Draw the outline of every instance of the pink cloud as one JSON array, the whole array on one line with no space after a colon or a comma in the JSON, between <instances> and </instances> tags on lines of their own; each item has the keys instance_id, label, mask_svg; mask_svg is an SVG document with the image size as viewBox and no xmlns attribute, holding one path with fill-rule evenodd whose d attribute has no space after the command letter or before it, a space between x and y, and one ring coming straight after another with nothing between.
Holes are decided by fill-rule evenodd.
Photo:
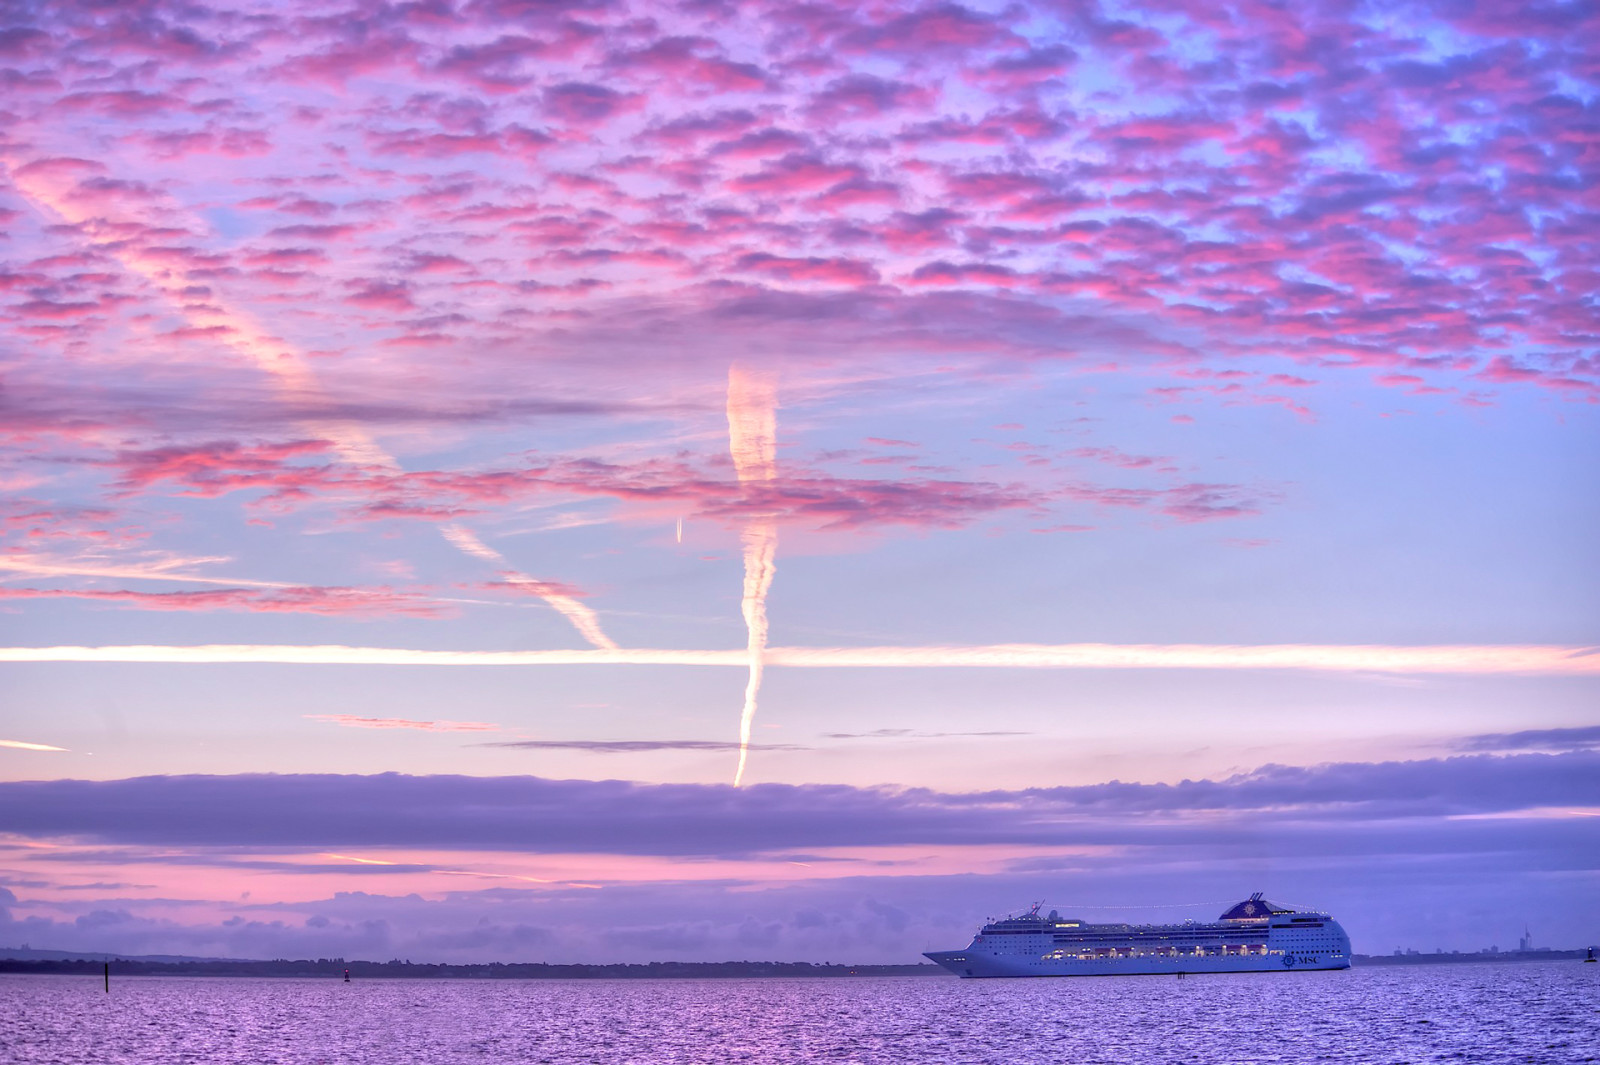
<instances>
[{"instance_id":1,"label":"pink cloud","mask_svg":"<svg viewBox=\"0 0 1600 1065\"><path fill-rule=\"evenodd\" d=\"M896 14L875 24L858 26L841 34L836 43L848 51L877 55L897 53L919 57L944 53L954 56L970 51L1018 44L1021 40L1003 26L1002 19L979 13L959 3L937 3Z\"/></svg>"},{"instance_id":2,"label":"pink cloud","mask_svg":"<svg viewBox=\"0 0 1600 1065\"><path fill-rule=\"evenodd\" d=\"M367 618L394 616L433 618L450 615L454 608L422 595L387 588L319 587L292 587L268 590L232 588L169 592L145 592L141 591L16 588L0 586L0 601L69 599L116 603L144 610L173 611L204 611L223 610L259 613L300 613L334 617Z\"/></svg>"},{"instance_id":3,"label":"pink cloud","mask_svg":"<svg viewBox=\"0 0 1600 1065\"><path fill-rule=\"evenodd\" d=\"M457 44L450 47L444 56L432 64L431 70L463 81L480 91L497 94L519 91L533 84L537 61L552 51L548 42L520 34L503 34L491 42L480 44Z\"/></svg>"},{"instance_id":4,"label":"pink cloud","mask_svg":"<svg viewBox=\"0 0 1600 1065\"><path fill-rule=\"evenodd\" d=\"M658 39L646 47L614 54L608 61L613 68L628 74L657 74L683 79L703 89L726 93L759 91L769 87L770 79L766 72L753 63L732 61L722 55L716 41L705 37L673 36Z\"/></svg>"},{"instance_id":5,"label":"pink cloud","mask_svg":"<svg viewBox=\"0 0 1600 1065\"><path fill-rule=\"evenodd\" d=\"M74 93L61 97L56 106L66 109L92 111L117 119L130 120L152 116L169 114L181 105L176 97L162 93L152 93L135 90L111 90Z\"/></svg>"},{"instance_id":6,"label":"pink cloud","mask_svg":"<svg viewBox=\"0 0 1600 1065\"><path fill-rule=\"evenodd\" d=\"M944 286L978 284L1011 287L1021 280L1015 271L1006 267L984 263L955 264L939 261L920 266L907 278L907 283L914 285L931 285Z\"/></svg>"},{"instance_id":7,"label":"pink cloud","mask_svg":"<svg viewBox=\"0 0 1600 1065\"><path fill-rule=\"evenodd\" d=\"M1184 522L1196 522L1253 515L1260 512L1262 504L1260 500L1243 493L1239 486L1218 484L1186 484L1165 491L1161 498L1161 511Z\"/></svg>"},{"instance_id":8,"label":"pink cloud","mask_svg":"<svg viewBox=\"0 0 1600 1065\"><path fill-rule=\"evenodd\" d=\"M586 126L599 124L611 118L639 109L645 103L641 97L623 93L602 85L582 82L568 82L547 88L542 95L543 109L549 116L570 126Z\"/></svg>"},{"instance_id":9,"label":"pink cloud","mask_svg":"<svg viewBox=\"0 0 1600 1065\"><path fill-rule=\"evenodd\" d=\"M834 80L811 98L809 111L813 118L824 121L865 120L877 118L899 110L925 108L934 100L932 91L924 87L867 74L852 74Z\"/></svg>"},{"instance_id":10,"label":"pink cloud","mask_svg":"<svg viewBox=\"0 0 1600 1065\"><path fill-rule=\"evenodd\" d=\"M790 155L804 156L813 150L812 137L789 130L769 127L744 133L737 138L720 142L711 148L711 155L721 158L740 160Z\"/></svg>"},{"instance_id":11,"label":"pink cloud","mask_svg":"<svg viewBox=\"0 0 1600 1065\"><path fill-rule=\"evenodd\" d=\"M166 486L182 495L213 498L240 491L263 492L260 498L288 508L324 501L339 506L355 519L444 521L546 493L610 498L633 505L687 507L700 517L734 523L747 513L764 513L776 520L817 528L849 529L888 525L960 527L983 513L1040 507L1043 496L1025 487L978 481L919 479L884 481L841 478L798 468L757 487L722 478L682 460L649 460L626 465L589 459L555 459L519 468L490 471L423 470L398 472L332 463L305 465L296 460L324 456L331 446L320 440L266 445L222 443L122 453L107 463L119 471L114 490L120 498Z\"/></svg>"},{"instance_id":12,"label":"pink cloud","mask_svg":"<svg viewBox=\"0 0 1600 1065\"><path fill-rule=\"evenodd\" d=\"M785 258L759 253L742 256L737 267L745 271L758 273L786 281L814 282L847 286L874 283L878 278L877 271L869 264L858 260L807 258Z\"/></svg>"},{"instance_id":13,"label":"pink cloud","mask_svg":"<svg viewBox=\"0 0 1600 1065\"><path fill-rule=\"evenodd\" d=\"M382 155L399 155L417 158L446 159L459 155L477 153L498 153L503 149L499 135L484 133L449 133L433 131L406 130L372 135L370 142L373 151Z\"/></svg>"},{"instance_id":14,"label":"pink cloud","mask_svg":"<svg viewBox=\"0 0 1600 1065\"><path fill-rule=\"evenodd\" d=\"M855 166L830 164L812 155L792 154L766 166L759 172L743 175L729 182L730 186L740 191L762 194L789 194L815 191L864 177L863 172Z\"/></svg>"},{"instance_id":15,"label":"pink cloud","mask_svg":"<svg viewBox=\"0 0 1600 1065\"><path fill-rule=\"evenodd\" d=\"M400 729L430 731L466 731L470 732L499 731L498 725L488 723L441 720L419 720L392 718L365 717L341 714L337 715L308 714L302 716L307 719L346 727L369 729Z\"/></svg>"},{"instance_id":16,"label":"pink cloud","mask_svg":"<svg viewBox=\"0 0 1600 1065\"><path fill-rule=\"evenodd\" d=\"M165 447L120 453L113 461L119 471L118 490L127 493L139 492L166 480L182 483L189 494L214 495L261 483L272 484L276 476L285 472L287 460L330 452L333 445L327 441L303 440L274 444L246 445L230 442Z\"/></svg>"},{"instance_id":17,"label":"pink cloud","mask_svg":"<svg viewBox=\"0 0 1600 1065\"><path fill-rule=\"evenodd\" d=\"M415 305L409 288L405 283L368 279L349 282L350 293L345 297L345 302L364 309L403 312L413 309Z\"/></svg>"}]
</instances>

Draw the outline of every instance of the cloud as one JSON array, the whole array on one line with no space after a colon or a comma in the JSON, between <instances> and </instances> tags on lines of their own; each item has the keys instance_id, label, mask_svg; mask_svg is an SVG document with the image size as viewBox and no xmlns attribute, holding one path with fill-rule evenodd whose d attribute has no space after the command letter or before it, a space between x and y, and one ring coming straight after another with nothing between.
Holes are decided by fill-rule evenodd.
<instances>
[{"instance_id":1,"label":"cloud","mask_svg":"<svg viewBox=\"0 0 1600 1065\"><path fill-rule=\"evenodd\" d=\"M757 855L809 848L1002 845L1014 846L1167 845L1204 836L1232 840L1240 833L1351 846L1350 830L1364 825L1373 848L1416 819L1430 819L1433 833L1499 834L1497 815L1539 810L1600 809L1600 751L1554 755L1464 756L1424 761L1265 767L1223 780L1187 780L1174 784L1120 783L960 794L920 789L862 788L832 785L662 785L523 777L260 775L0 782L0 813L12 834L35 839L71 838L107 844L176 847L283 847L338 851L355 846L645 855ZM1600 818L1577 818L1579 834L1600 832Z\"/></svg>"},{"instance_id":2,"label":"cloud","mask_svg":"<svg viewBox=\"0 0 1600 1065\"><path fill-rule=\"evenodd\" d=\"M808 109L812 118L821 122L860 121L878 118L899 110L925 108L931 104L934 94L924 87L867 73L855 73L834 79L812 97Z\"/></svg>"},{"instance_id":3,"label":"cloud","mask_svg":"<svg viewBox=\"0 0 1600 1065\"><path fill-rule=\"evenodd\" d=\"M1031 732L993 730L979 731L931 732L902 728L881 728L872 731L859 733L823 733L824 738L835 739L903 739L1003 737L1035 735Z\"/></svg>"},{"instance_id":4,"label":"cloud","mask_svg":"<svg viewBox=\"0 0 1600 1065\"><path fill-rule=\"evenodd\" d=\"M545 112L557 120L576 126L598 124L612 117L638 108L643 103L638 98L601 85L579 82L569 82L553 86L543 92L542 99Z\"/></svg>"},{"instance_id":5,"label":"cloud","mask_svg":"<svg viewBox=\"0 0 1600 1065\"><path fill-rule=\"evenodd\" d=\"M840 530L892 525L956 528L992 512L1043 507L1048 493L1016 484L920 477L894 480L841 477L822 470L786 469L754 482L731 478L683 455L619 462L577 457L538 458L521 468L481 470L400 470L362 460L354 454L335 462L329 441L305 440L265 443L222 441L122 451L97 463L115 470L120 494L126 496L163 489L206 498L248 491L261 492L260 500L287 508L325 501L346 507L359 518L445 520L453 530L462 516L545 493L605 497L648 506L671 503L692 508L690 514L738 524L758 515L769 523L787 523ZM1144 505L1161 498L1156 492L1130 497L1130 505ZM1206 486L1216 492L1237 491L1230 486Z\"/></svg>"},{"instance_id":6,"label":"cloud","mask_svg":"<svg viewBox=\"0 0 1600 1065\"><path fill-rule=\"evenodd\" d=\"M59 599L71 599L120 604L143 610L176 611L226 610L263 613L295 613L349 617L406 616L428 618L440 617L453 612L453 607L430 596L383 587L330 587L285 587L268 590L249 588L222 588L197 591L151 592L127 590L0 588L0 601Z\"/></svg>"},{"instance_id":7,"label":"cloud","mask_svg":"<svg viewBox=\"0 0 1600 1065\"><path fill-rule=\"evenodd\" d=\"M498 731L500 726L488 723L441 720L420 720L366 717L350 715L305 714L303 718L347 727L373 729L401 729L431 731Z\"/></svg>"},{"instance_id":8,"label":"cloud","mask_svg":"<svg viewBox=\"0 0 1600 1065\"><path fill-rule=\"evenodd\" d=\"M287 153L337 217L278 228L301 243L340 241L341 256L304 266L307 292L338 293L386 250L428 239L484 276L454 338L481 346L526 301L504 270L518 234L494 219L555 209L590 220L569 251L609 251L618 273L599 280L671 302L677 276L732 281L726 249L790 260L861 261L899 278L968 250L972 280L1012 273L1021 298L1043 311L1067 291L1094 296L1096 318L1152 316L1214 362L1259 355L1316 366L1329 360L1473 379L1492 389L1536 387L1584 400L1598 394L1585 307L1589 290L1581 182L1585 104L1570 88L1586 81L1580 17L1558 4L1537 7L1508 39L1504 17L1409 5L1394 24L1320 4L1293 27L1265 5L1248 4L1224 20L1199 9L1165 14L1023 7L992 13L952 2L859 11L818 4L745 25L713 20L616 24L608 3L532 8L483 1L462 21L401 7L367 12L356 22L221 8L101 19L64 7L39 26L8 29L19 141L55 147L19 150L14 171L22 185L86 212L71 221L80 240L143 254L188 241L210 261L190 264L257 300L285 279L240 274L248 249L212 246L199 225L186 232L170 200L209 204L182 161L187 151ZM373 312L450 302L449 278L353 290L351 303L317 300L328 329L378 329ZM903 198L909 216L949 208L956 199L946 252L884 265L905 236L873 213ZM680 262L684 274L624 268L646 232L674 225L716 234ZM756 193L783 217L748 217L712 198L646 195L617 176L642 173L681 190L731 188ZM528 152L561 156L549 173L582 168L593 183L552 197L520 180ZM81 84L68 70L122 62L132 54L156 63L140 85ZM245 203L283 194L285 168L266 164L232 176ZM737 144L766 130L795 162L742 171ZM34 328L76 304L114 310L98 301L40 294L25 302ZM249 98L201 92L197 84L253 84L264 70L269 81ZM476 159L471 177L434 180L435 161ZM1367 72L1358 87L1328 73L1334 56ZM521 127L530 99L562 128ZM295 89L330 84L342 91L313 105ZM386 153L383 183L362 168L373 152ZM160 301L148 290L127 297L148 312ZM810 180L814 201L794 196Z\"/></svg>"},{"instance_id":9,"label":"cloud","mask_svg":"<svg viewBox=\"0 0 1600 1065\"><path fill-rule=\"evenodd\" d=\"M520 741L500 741L477 744L476 746L536 750L574 750L592 753L611 753L624 754L674 751L737 752L743 750L769 751L780 750L788 751L812 749L807 747L787 744L744 744L728 741L682 740L524 740Z\"/></svg>"},{"instance_id":10,"label":"cloud","mask_svg":"<svg viewBox=\"0 0 1600 1065\"><path fill-rule=\"evenodd\" d=\"M1527 730L1510 733L1485 734L1467 737L1453 744L1457 750L1467 751L1519 752L1524 751L1584 751L1600 747L1600 726Z\"/></svg>"}]
</instances>

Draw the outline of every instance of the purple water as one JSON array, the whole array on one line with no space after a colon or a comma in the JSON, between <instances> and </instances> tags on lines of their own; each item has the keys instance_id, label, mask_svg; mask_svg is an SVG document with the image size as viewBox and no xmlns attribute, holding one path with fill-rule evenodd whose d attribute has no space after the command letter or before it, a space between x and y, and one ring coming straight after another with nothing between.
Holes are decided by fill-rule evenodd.
<instances>
[{"instance_id":1,"label":"purple water","mask_svg":"<svg viewBox=\"0 0 1600 1065\"><path fill-rule=\"evenodd\" d=\"M761 1062L922 1063L1256 1063L1579 1062L1600 1060L1600 966L1556 962L1539 964L1415 966L1321 973L971 981L943 977L646 981L359 981L114 977L109 996L96 977L0 976L0 1060L9 1063L383 1063Z\"/></svg>"}]
</instances>

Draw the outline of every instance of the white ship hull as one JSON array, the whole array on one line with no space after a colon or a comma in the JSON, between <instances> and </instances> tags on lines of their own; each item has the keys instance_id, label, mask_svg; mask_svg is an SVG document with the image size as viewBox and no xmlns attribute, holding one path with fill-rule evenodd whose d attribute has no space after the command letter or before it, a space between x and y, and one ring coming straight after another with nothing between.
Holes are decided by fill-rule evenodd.
<instances>
[{"instance_id":1,"label":"white ship hull","mask_svg":"<svg viewBox=\"0 0 1600 1065\"><path fill-rule=\"evenodd\" d=\"M1326 913L1296 911L1267 902L1259 894L1231 908L1215 921L1160 925L1093 924L1059 917L1055 911L1041 917L1036 906L1029 913L986 924L965 950L928 952L925 956L962 978L977 978L1287 972L1349 969L1351 944L1341 925Z\"/></svg>"},{"instance_id":2,"label":"white ship hull","mask_svg":"<svg viewBox=\"0 0 1600 1065\"><path fill-rule=\"evenodd\" d=\"M1296 957L1293 965L1285 965L1286 955L1242 957L1147 957L1092 959L1052 959L1037 957L973 954L964 951L928 952L925 956L959 976L966 978L986 978L1131 975L1164 975L1334 970L1350 968L1349 956L1329 957L1310 954Z\"/></svg>"}]
</instances>

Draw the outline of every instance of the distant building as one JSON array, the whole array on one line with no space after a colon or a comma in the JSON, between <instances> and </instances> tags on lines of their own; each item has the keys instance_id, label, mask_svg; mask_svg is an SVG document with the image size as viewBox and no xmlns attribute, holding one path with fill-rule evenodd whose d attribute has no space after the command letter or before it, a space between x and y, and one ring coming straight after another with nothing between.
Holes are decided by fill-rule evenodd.
<instances>
[{"instance_id":1,"label":"distant building","mask_svg":"<svg viewBox=\"0 0 1600 1065\"><path fill-rule=\"evenodd\" d=\"M1519 940L1518 950L1526 952L1534 949L1531 933L1525 925L1525 931L1523 935Z\"/></svg>"}]
</instances>

